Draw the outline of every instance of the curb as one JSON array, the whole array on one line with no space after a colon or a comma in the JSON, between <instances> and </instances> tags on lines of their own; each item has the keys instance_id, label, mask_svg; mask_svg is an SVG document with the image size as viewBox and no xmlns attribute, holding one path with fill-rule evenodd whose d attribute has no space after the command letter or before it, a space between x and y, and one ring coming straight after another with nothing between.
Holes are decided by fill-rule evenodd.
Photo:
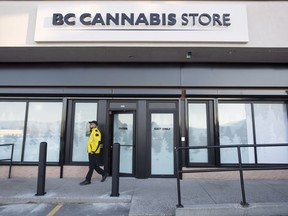
<instances>
[{"instance_id":1,"label":"curb","mask_svg":"<svg viewBox=\"0 0 288 216\"><path fill-rule=\"evenodd\" d=\"M175 212L175 216L217 216L221 215L222 216L277 216L288 216L288 205L287 201L282 203L253 203L248 206L250 207L243 207L239 204L226 204L200 205L186 206L183 208L177 208Z\"/></svg>"},{"instance_id":2,"label":"curb","mask_svg":"<svg viewBox=\"0 0 288 216\"><path fill-rule=\"evenodd\" d=\"M54 204L62 202L65 203L131 203L131 197L127 196L123 198L115 197L111 197L107 195L107 197L100 198L90 197L85 198L81 197L45 197L45 195L40 197L40 196L21 198L18 197L0 198L0 203L3 204L14 204L35 203L49 203Z\"/></svg>"}]
</instances>

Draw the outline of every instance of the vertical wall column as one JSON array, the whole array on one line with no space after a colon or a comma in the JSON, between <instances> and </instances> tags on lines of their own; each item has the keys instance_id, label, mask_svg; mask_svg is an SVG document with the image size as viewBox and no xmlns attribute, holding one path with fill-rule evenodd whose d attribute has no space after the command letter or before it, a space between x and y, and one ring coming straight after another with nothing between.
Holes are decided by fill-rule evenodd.
<instances>
[{"instance_id":1,"label":"vertical wall column","mask_svg":"<svg viewBox=\"0 0 288 216\"><path fill-rule=\"evenodd\" d=\"M136 122L137 126L136 127L136 132L137 136L136 141L136 174L135 178L148 178L149 176L149 170L147 166L148 151L147 144L147 102L143 100L139 100L138 103L137 109Z\"/></svg>"},{"instance_id":2,"label":"vertical wall column","mask_svg":"<svg viewBox=\"0 0 288 216\"><path fill-rule=\"evenodd\" d=\"M107 100L99 100L98 103L98 116L97 120L99 125L99 128L102 134L103 152L103 154L101 160L103 163L105 171L109 173L110 169L109 164L110 158L110 147L109 142L110 142L108 134L109 134L109 129L107 123L108 122L107 117Z\"/></svg>"},{"instance_id":3,"label":"vertical wall column","mask_svg":"<svg viewBox=\"0 0 288 216\"><path fill-rule=\"evenodd\" d=\"M185 101L186 97L186 89L183 89L182 92L181 97L179 101L179 124L180 132L179 147L182 147L186 146L187 141L186 130L187 130L186 125L186 105ZM185 151L181 151L181 153L179 156L179 170L182 170L182 167L186 160L186 156ZM182 178L182 175L179 177Z\"/></svg>"}]
</instances>

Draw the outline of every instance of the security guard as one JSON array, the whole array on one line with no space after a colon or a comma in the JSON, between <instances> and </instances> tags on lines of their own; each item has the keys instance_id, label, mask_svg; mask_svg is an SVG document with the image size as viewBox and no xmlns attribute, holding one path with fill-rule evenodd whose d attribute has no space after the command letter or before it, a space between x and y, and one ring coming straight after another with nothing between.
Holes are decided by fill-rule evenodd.
<instances>
[{"instance_id":1,"label":"security guard","mask_svg":"<svg viewBox=\"0 0 288 216\"><path fill-rule=\"evenodd\" d=\"M80 183L80 185L84 185L91 184L91 180L94 168L95 170L95 171L101 175L102 175L102 179L101 182L104 182L107 177L108 174L104 170L100 168L97 162L97 154L101 153L100 152L101 133L99 129L98 130L98 125L97 121L91 121L90 124L91 131L89 139L87 145L88 154L89 158L89 170L84 181Z\"/></svg>"}]
</instances>

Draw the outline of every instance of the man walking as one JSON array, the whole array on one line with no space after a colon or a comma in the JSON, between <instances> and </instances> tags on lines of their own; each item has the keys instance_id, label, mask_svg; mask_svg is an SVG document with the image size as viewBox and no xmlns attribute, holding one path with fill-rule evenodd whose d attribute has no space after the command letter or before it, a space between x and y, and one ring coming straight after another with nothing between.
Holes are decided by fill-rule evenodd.
<instances>
[{"instance_id":1,"label":"man walking","mask_svg":"<svg viewBox=\"0 0 288 216\"><path fill-rule=\"evenodd\" d=\"M100 130L98 129L98 125L97 121L92 121L88 123L90 123L90 127L91 131L89 139L87 144L87 148L89 160L89 170L84 181L80 183L80 185L84 185L91 184L91 180L94 169L95 169L95 171L101 175L102 175L102 179L101 182L104 182L108 175L104 170L99 167L97 160L97 156L100 152L100 148L101 134Z\"/></svg>"}]
</instances>

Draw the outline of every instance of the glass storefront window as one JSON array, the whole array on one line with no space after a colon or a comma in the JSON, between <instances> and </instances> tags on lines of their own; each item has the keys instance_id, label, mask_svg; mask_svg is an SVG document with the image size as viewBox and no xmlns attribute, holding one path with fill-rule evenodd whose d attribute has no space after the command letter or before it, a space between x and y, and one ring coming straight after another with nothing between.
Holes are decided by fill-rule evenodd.
<instances>
[{"instance_id":1,"label":"glass storefront window","mask_svg":"<svg viewBox=\"0 0 288 216\"><path fill-rule=\"evenodd\" d=\"M158 175L174 175L174 156L173 152L174 144L174 117L173 113L152 113L151 116L151 135L152 133L151 140L151 174Z\"/></svg>"},{"instance_id":2,"label":"glass storefront window","mask_svg":"<svg viewBox=\"0 0 288 216\"><path fill-rule=\"evenodd\" d=\"M47 162L58 162L59 160L60 138L61 128L62 106L62 102L30 102L29 105L27 128L25 146L24 157L24 161L29 162L34 162L39 160L39 144L42 142L47 142Z\"/></svg>"},{"instance_id":3,"label":"glass storefront window","mask_svg":"<svg viewBox=\"0 0 288 216\"><path fill-rule=\"evenodd\" d=\"M21 161L22 148L24 131L25 118L26 102L0 102L0 144L14 143L14 152L13 161ZM0 152L0 158L10 158L11 152L11 146L7 147L1 147Z\"/></svg>"},{"instance_id":4,"label":"glass storefront window","mask_svg":"<svg viewBox=\"0 0 288 216\"><path fill-rule=\"evenodd\" d=\"M75 103L75 111L73 140L73 144L72 161L75 162L88 162L87 145L88 139L90 134L88 133L90 132L89 121L96 120L97 120L97 103L93 102L77 102L79 103Z\"/></svg>"},{"instance_id":5,"label":"glass storefront window","mask_svg":"<svg viewBox=\"0 0 288 216\"><path fill-rule=\"evenodd\" d=\"M288 129L287 104L254 104L255 121L256 135L256 140L257 144L278 144L282 143L287 144L288 142ZM257 147L257 155L258 163L288 163L288 147Z\"/></svg>"},{"instance_id":6,"label":"glass storefront window","mask_svg":"<svg viewBox=\"0 0 288 216\"><path fill-rule=\"evenodd\" d=\"M220 145L247 144L253 144L253 133L251 109L251 104L229 103L220 103L218 108L219 114L220 139ZM222 148L220 151L221 163L238 163L238 157L236 148ZM251 147L247 148L241 148L242 162L245 163L255 163L254 148Z\"/></svg>"},{"instance_id":7,"label":"glass storefront window","mask_svg":"<svg viewBox=\"0 0 288 216\"><path fill-rule=\"evenodd\" d=\"M207 146L208 144L207 115L207 104L205 103L191 103L188 105L189 125L189 146ZM208 153L207 149L197 149L193 150L189 150L189 162L192 163L207 163L208 161Z\"/></svg>"}]
</instances>

